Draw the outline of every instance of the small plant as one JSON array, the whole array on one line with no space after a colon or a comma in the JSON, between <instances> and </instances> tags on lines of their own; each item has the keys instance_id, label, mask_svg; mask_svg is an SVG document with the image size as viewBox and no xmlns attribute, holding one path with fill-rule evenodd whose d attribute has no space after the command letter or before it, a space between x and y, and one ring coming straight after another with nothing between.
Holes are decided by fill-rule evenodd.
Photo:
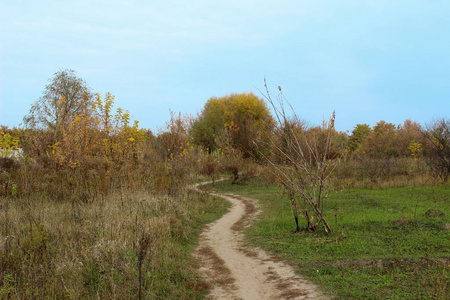
<instances>
[{"instance_id":1,"label":"small plant","mask_svg":"<svg viewBox=\"0 0 450 300\"><path fill-rule=\"evenodd\" d=\"M0 289L0 299L11 299L11 295L15 292L14 283L14 279L11 274L7 274L4 278L3 281L2 286Z\"/></svg>"}]
</instances>

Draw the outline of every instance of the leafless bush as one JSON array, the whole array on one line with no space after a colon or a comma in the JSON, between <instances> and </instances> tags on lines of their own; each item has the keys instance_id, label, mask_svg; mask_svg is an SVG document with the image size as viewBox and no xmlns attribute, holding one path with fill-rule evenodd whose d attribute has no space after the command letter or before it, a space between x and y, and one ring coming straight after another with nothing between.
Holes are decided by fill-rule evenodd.
<instances>
[{"instance_id":1,"label":"leafless bush","mask_svg":"<svg viewBox=\"0 0 450 300\"><path fill-rule=\"evenodd\" d=\"M316 230L321 223L327 233L332 231L322 212L327 182L337 163L337 154L333 153L332 141L335 117L334 113L328 121L324 121L322 126L305 131L301 124L292 107L288 105L294 117L290 118L285 109L285 100L279 87L280 93L276 103L272 99L266 86L265 98L272 106L278 123L278 127L271 141L274 152L272 156L282 158L275 160L266 158L278 180L287 190L296 224L296 231L300 230L298 220L301 214L307 222L306 230Z\"/></svg>"}]
</instances>

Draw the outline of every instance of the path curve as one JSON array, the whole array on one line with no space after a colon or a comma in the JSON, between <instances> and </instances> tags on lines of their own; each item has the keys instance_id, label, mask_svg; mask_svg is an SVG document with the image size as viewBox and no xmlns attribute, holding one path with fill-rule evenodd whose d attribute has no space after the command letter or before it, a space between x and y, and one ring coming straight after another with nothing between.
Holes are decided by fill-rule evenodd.
<instances>
[{"instance_id":1,"label":"path curve","mask_svg":"<svg viewBox=\"0 0 450 300\"><path fill-rule=\"evenodd\" d=\"M318 287L295 274L291 266L276 259L260 249L249 248L244 244L241 229L245 228L258 213L256 200L229 194L208 193L223 198L232 203L231 210L220 219L208 225L201 236L199 245L194 254L198 264L198 268L205 276L208 284L211 288L211 296L215 299L328 299L319 291ZM197 191L200 186L211 182L204 182L193 186Z\"/></svg>"}]
</instances>

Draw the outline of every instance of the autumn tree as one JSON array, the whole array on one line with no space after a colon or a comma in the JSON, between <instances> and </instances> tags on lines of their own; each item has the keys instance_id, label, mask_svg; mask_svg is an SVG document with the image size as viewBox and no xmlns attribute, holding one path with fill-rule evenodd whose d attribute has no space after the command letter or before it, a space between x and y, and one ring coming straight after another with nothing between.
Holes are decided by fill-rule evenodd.
<instances>
[{"instance_id":1,"label":"autumn tree","mask_svg":"<svg viewBox=\"0 0 450 300\"><path fill-rule=\"evenodd\" d=\"M153 183L170 194L178 192L180 187L187 183L188 178L197 167L198 160L197 153L197 149L192 144L188 132L191 125L191 117L187 115L176 114L171 111L171 117L164 127L160 129L153 145L158 162L157 165L160 169L160 173Z\"/></svg>"},{"instance_id":2,"label":"autumn tree","mask_svg":"<svg viewBox=\"0 0 450 300\"><path fill-rule=\"evenodd\" d=\"M367 136L364 141L362 145L362 150L367 154L373 157L391 157L398 156L398 150L396 146L396 138L397 130L395 125L381 120L376 124Z\"/></svg>"},{"instance_id":3,"label":"autumn tree","mask_svg":"<svg viewBox=\"0 0 450 300\"><path fill-rule=\"evenodd\" d=\"M422 128L420 124L409 119L406 119L402 125L398 126L396 141L397 150L400 156L407 157L411 156L412 152L411 151L414 147L413 153L417 153L421 148L424 143L424 138L422 134Z\"/></svg>"},{"instance_id":4,"label":"autumn tree","mask_svg":"<svg viewBox=\"0 0 450 300\"><path fill-rule=\"evenodd\" d=\"M82 167L93 159L99 160L106 164L117 165L122 165L136 160L145 139L145 133L143 129L139 129L138 122L131 123L131 117L129 111L119 108L113 113L114 100L114 96L108 92L103 99L99 94L95 94L95 99L90 103L90 107L84 107L84 111L79 111L71 120L70 124L65 124L61 129L61 138L52 147L52 152L61 164L73 168Z\"/></svg>"},{"instance_id":5,"label":"autumn tree","mask_svg":"<svg viewBox=\"0 0 450 300\"><path fill-rule=\"evenodd\" d=\"M160 129L155 141L155 147L158 154L161 157L165 159L176 156L182 153L184 149L188 146L190 142L190 138L188 133L190 126L190 119L186 116L182 117L181 113L177 115L172 111L170 111L170 120L166 122L166 126L164 128Z\"/></svg>"},{"instance_id":6,"label":"autumn tree","mask_svg":"<svg viewBox=\"0 0 450 300\"><path fill-rule=\"evenodd\" d=\"M268 146L267 134L274 125L274 121L267 106L263 100L252 93L243 93L241 94L231 94L220 98L216 97L210 98L205 105L201 113L192 126L190 133L195 144L203 147L211 152L220 148L220 143L225 136L228 140L227 143L246 157L259 157L261 149Z\"/></svg>"},{"instance_id":7,"label":"autumn tree","mask_svg":"<svg viewBox=\"0 0 450 300\"><path fill-rule=\"evenodd\" d=\"M350 136L348 141L348 145L350 152L353 152L359 148L363 143L370 132L371 130L370 126L367 124L357 124L353 130L351 136Z\"/></svg>"},{"instance_id":8,"label":"autumn tree","mask_svg":"<svg viewBox=\"0 0 450 300\"><path fill-rule=\"evenodd\" d=\"M86 110L92 98L91 90L83 79L79 78L73 70L66 69L60 70L54 74L53 78L49 80L50 82L45 88L43 94L31 107L28 115L24 117L24 123L29 127L39 127L48 129L59 135L61 128L70 122L72 118Z\"/></svg>"},{"instance_id":9,"label":"autumn tree","mask_svg":"<svg viewBox=\"0 0 450 300\"><path fill-rule=\"evenodd\" d=\"M434 175L440 178L444 181L448 181L450 173L450 120L446 119L442 119L432 122L426 126L426 131L423 132L428 141L427 145L428 145L425 149L425 153L426 161Z\"/></svg>"}]
</instances>

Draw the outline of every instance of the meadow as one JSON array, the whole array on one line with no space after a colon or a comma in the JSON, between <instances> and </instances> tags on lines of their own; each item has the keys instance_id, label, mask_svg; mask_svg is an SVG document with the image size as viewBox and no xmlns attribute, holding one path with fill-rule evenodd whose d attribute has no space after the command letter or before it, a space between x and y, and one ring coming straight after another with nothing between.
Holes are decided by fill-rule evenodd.
<instances>
[{"instance_id":1,"label":"meadow","mask_svg":"<svg viewBox=\"0 0 450 300\"><path fill-rule=\"evenodd\" d=\"M330 190L325 201L324 212L334 232L328 235L323 231L291 233L295 226L289 201L281 188L265 183L260 180L253 180L245 185L233 185L228 182L219 182L209 188L220 192L237 194L260 200L261 213L253 225L245 231L249 243L264 249L291 263L296 269L298 273L317 283L338 299L448 299L450 295L449 277L450 278L450 185L422 186L412 186L389 188L347 188Z\"/></svg>"}]
</instances>

